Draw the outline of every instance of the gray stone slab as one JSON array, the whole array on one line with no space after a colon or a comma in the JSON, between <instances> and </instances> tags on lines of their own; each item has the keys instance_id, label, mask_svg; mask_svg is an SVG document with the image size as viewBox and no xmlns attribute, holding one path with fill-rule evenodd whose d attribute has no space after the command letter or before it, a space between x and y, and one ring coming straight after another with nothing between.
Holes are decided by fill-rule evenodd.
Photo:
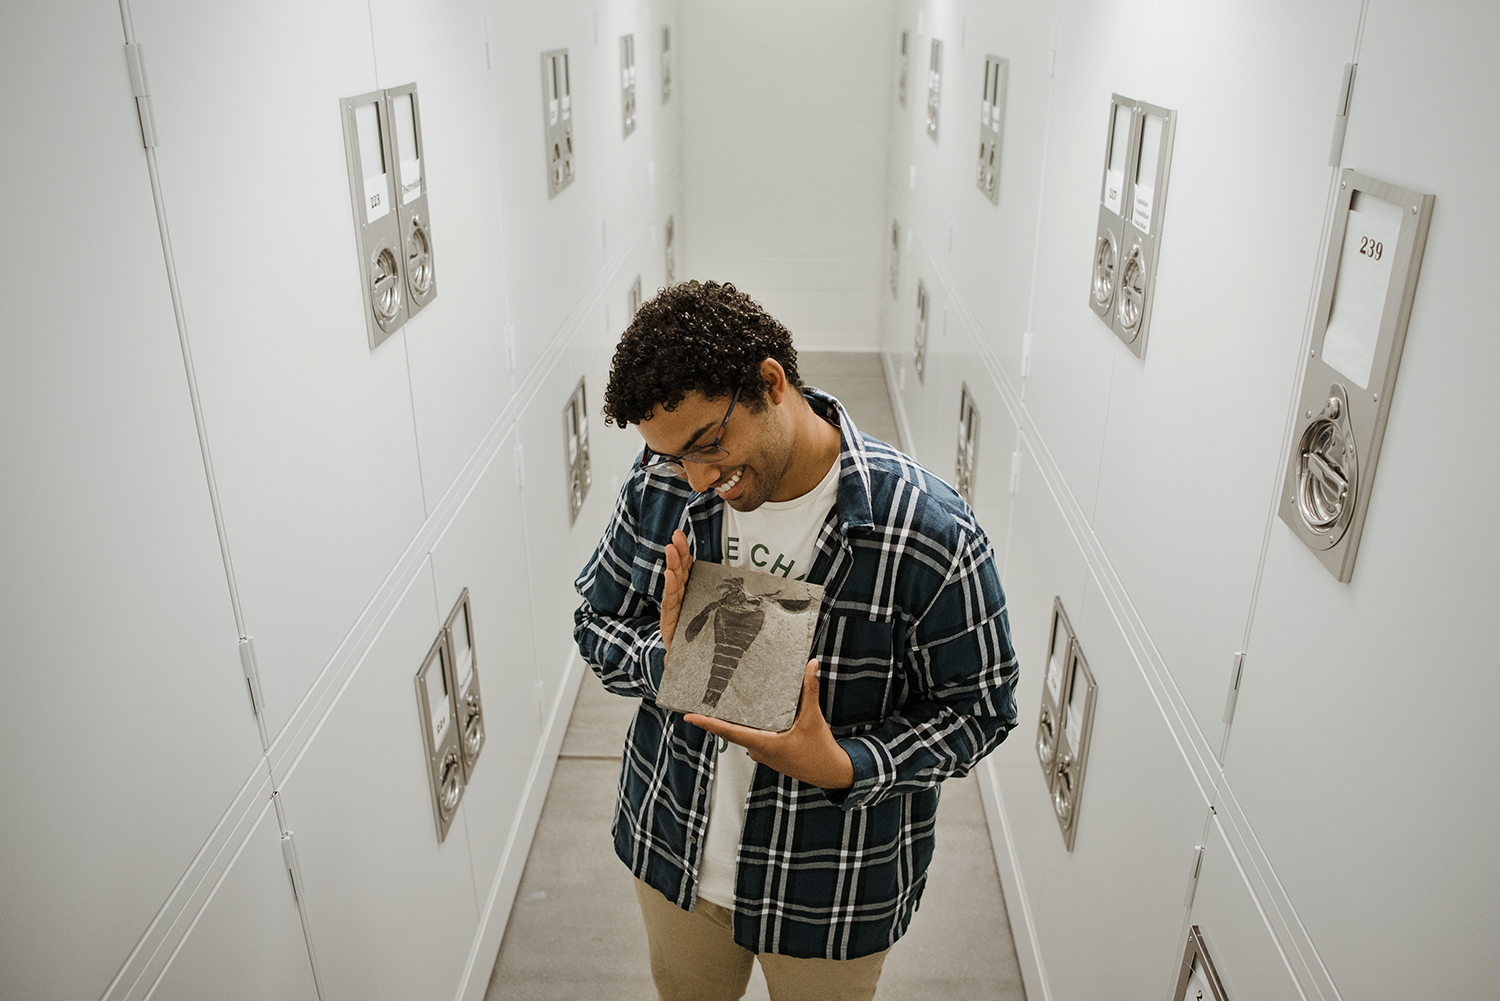
<instances>
[{"instance_id":1,"label":"gray stone slab","mask_svg":"<svg viewBox=\"0 0 1500 1001\"><path fill-rule=\"evenodd\" d=\"M678 626L667 658L656 703L683 713L697 713L775 733L788 729L794 720L824 587L752 570L699 561L689 575Z\"/></svg>"}]
</instances>

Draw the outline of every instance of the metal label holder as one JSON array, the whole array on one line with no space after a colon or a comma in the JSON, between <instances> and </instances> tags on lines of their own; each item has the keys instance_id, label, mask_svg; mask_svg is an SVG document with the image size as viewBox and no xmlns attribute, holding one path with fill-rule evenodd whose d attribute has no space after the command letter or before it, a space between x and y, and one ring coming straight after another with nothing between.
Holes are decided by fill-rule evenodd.
<instances>
[{"instance_id":1,"label":"metal label holder","mask_svg":"<svg viewBox=\"0 0 1500 1001\"><path fill-rule=\"evenodd\" d=\"M396 170L397 193L396 210L403 251L403 264L409 316L416 316L437 294L434 255L425 174L425 148L422 137L420 108L416 82L385 90L387 120L391 123L392 162Z\"/></svg>"},{"instance_id":2,"label":"metal label holder","mask_svg":"<svg viewBox=\"0 0 1500 1001\"><path fill-rule=\"evenodd\" d=\"M1134 101L1119 94L1112 94L1104 153L1104 167L1100 185L1100 204L1091 274L1090 307L1106 326L1113 327L1113 316L1117 292L1124 224L1123 213L1129 204L1130 186L1129 162L1135 131Z\"/></svg>"},{"instance_id":3,"label":"metal label holder","mask_svg":"<svg viewBox=\"0 0 1500 1001\"><path fill-rule=\"evenodd\" d=\"M990 55L985 60L984 85L980 110L980 134L976 186L992 203L998 205L1001 143L1003 135L1004 117L1008 85L1008 59Z\"/></svg>"},{"instance_id":4,"label":"metal label holder","mask_svg":"<svg viewBox=\"0 0 1500 1001\"><path fill-rule=\"evenodd\" d=\"M914 366L919 382L925 382L925 360L928 338L928 317L929 297L924 283L920 278L917 283L916 304L916 323L913 354Z\"/></svg>"},{"instance_id":5,"label":"metal label holder","mask_svg":"<svg viewBox=\"0 0 1500 1001\"><path fill-rule=\"evenodd\" d=\"M1113 317L1113 330L1138 358L1144 358L1154 296L1162 225L1169 182L1177 112L1144 102L1136 102L1134 136L1131 146L1131 175L1129 212L1124 217L1118 284L1119 289Z\"/></svg>"},{"instance_id":6,"label":"metal label holder","mask_svg":"<svg viewBox=\"0 0 1500 1001\"><path fill-rule=\"evenodd\" d=\"M1177 116L1175 111L1112 93L1100 193L1100 210L1091 272L1090 307L1139 358L1144 358L1153 300Z\"/></svg>"},{"instance_id":7,"label":"metal label holder","mask_svg":"<svg viewBox=\"0 0 1500 1001\"><path fill-rule=\"evenodd\" d=\"M1279 517L1341 583L1351 581L1408 326L1435 198L1347 169L1343 171L1317 301L1309 355L1305 362L1291 450L1279 503Z\"/></svg>"},{"instance_id":8,"label":"metal label holder","mask_svg":"<svg viewBox=\"0 0 1500 1001\"><path fill-rule=\"evenodd\" d=\"M419 718L427 760L430 790L438 839L441 844L445 839L462 798L465 786L456 701L454 697L455 684L446 628L439 633L415 677Z\"/></svg>"},{"instance_id":9,"label":"metal label holder","mask_svg":"<svg viewBox=\"0 0 1500 1001\"><path fill-rule=\"evenodd\" d=\"M926 133L934 142L938 141L940 114L940 101L942 70L942 41L932 38L930 45L928 84L928 94L926 110Z\"/></svg>"},{"instance_id":10,"label":"metal label holder","mask_svg":"<svg viewBox=\"0 0 1500 1001\"><path fill-rule=\"evenodd\" d=\"M475 766L487 736L480 687L469 590L465 587L444 625L444 635L447 645L449 663L453 665L457 728L465 782L471 781Z\"/></svg>"},{"instance_id":11,"label":"metal label holder","mask_svg":"<svg viewBox=\"0 0 1500 1001\"><path fill-rule=\"evenodd\" d=\"M556 49L541 54L542 93L546 160L549 198L555 197L575 181L575 153L574 149L569 55L567 49Z\"/></svg>"},{"instance_id":12,"label":"metal label holder","mask_svg":"<svg viewBox=\"0 0 1500 1001\"><path fill-rule=\"evenodd\" d=\"M672 89L671 31L670 26L663 26L661 38L661 103L665 106L670 100Z\"/></svg>"},{"instance_id":13,"label":"metal label holder","mask_svg":"<svg viewBox=\"0 0 1500 1001\"><path fill-rule=\"evenodd\" d=\"M628 137L635 131L637 123L636 96L636 67L634 37L633 33L620 37L620 49L622 92L622 121L623 137Z\"/></svg>"},{"instance_id":14,"label":"metal label holder","mask_svg":"<svg viewBox=\"0 0 1500 1001\"><path fill-rule=\"evenodd\" d=\"M1055 597L1048 643L1048 650L1035 745L1049 794L1053 791L1056 778L1056 762L1057 744L1065 693L1064 691L1069 654L1075 637L1059 595Z\"/></svg>"},{"instance_id":15,"label":"metal label holder","mask_svg":"<svg viewBox=\"0 0 1500 1001\"><path fill-rule=\"evenodd\" d=\"M892 220L889 271L889 280L890 288L893 299L898 299L900 254L900 225L898 220Z\"/></svg>"},{"instance_id":16,"label":"metal label holder","mask_svg":"<svg viewBox=\"0 0 1500 1001\"><path fill-rule=\"evenodd\" d=\"M909 33L906 29L900 32L899 49L899 64L897 82L897 94L899 103L902 108L907 107L907 96L909 69Z\"/></svg>"},{"instance_id":17,"label":"metal label holder","mask_svg":"<svg viewBox=\"0 0 1500 1001\"><path fill-rule=\"evenodd\" d=\"M1190 930L1172 1001L1228 1001L1228 995L1212 961L1199 926L1193 925Z\"/></svg>"},{"instance_id":18,"label":"metal label holder","mask_svg":"<svg viewBox=\"0 0 1500 1001\"><path fill-rule=\"evenodd\" d=\"M974 501L980 419L973 397L966 384L962 383L959 415L955 489L971 506Z\"/></svg>"},{"instance_id":19,"label":"metal label holder","mask_svg":"<svg viewBox=\"0 0 1500 1001\"><path fill-rule=\"evenodd\" d=\"M398 212L394 211L396 203L395 165L391 147L389 111L381 90L340 100L340 104L358 257L363 309L370 348L375 348L404 324L409 315Z\"/></svg>"},{"instance_id":20,"label":"metal label holder","mask_svg":"<svg viewBox=\"0 0 1500 1001\"><path fill-rule=\"evenodd\" d=\"M565 460L571 527L581 510L592 482L589 443L585 380L581 378L563 410Z\"/></svg>"},{"instance_id":21,"label":"metal label holder","mask_svg":"<svg viewBox=\"0 0 1500 1001\"><path fill-rule=\"evenodd\" d=\"M675 224L673 216L668 216L664 228L664 251L665 283L668 287L675 283Z\"/></svg>"},{"instance_id":22,"label":"metal label holder","mask_svg":"<svg viewBox=\"0 0 1500 1001\"><path fill-rule=\"evenodd\" d=\"M1051 785L1054 810L1068 851L1073 851L1097 695L1097 687L1075 634L1069 646L1064 689L1054 765L1055 777Z\"/></svg>"}]
</instances>

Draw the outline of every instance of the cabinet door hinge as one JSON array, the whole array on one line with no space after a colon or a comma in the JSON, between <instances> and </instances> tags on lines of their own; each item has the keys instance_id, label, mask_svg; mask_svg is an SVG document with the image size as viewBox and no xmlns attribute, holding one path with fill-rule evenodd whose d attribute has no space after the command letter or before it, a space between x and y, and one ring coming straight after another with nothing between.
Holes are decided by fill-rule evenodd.
<instances>
[{"instance_id":1,"label":"cabinet door hinge","mask_svg":"<svg viewBox=\"0 0 1500 1001\"><path fill-rule=\"evenodd\" d=\"M288 831L281 834L281 845L285 863L293 889L294 897L299 900L303 899L305 891L305 886L296 849L294 832Z\"/></svg>"},{"instance_id":2,"label":"cabinet door hinge","mask_svg":"<svg viewBox=\"0 0 1500 1001\"><path fill-rule=\"evenodd\" d=\"M157 132L154 122L150 90L145 68L142 46L137 43L125 43L127 65L141 129L144 148L153 148L158 145Z\"/></svg>"},{"instance_id":3,"label":"cabinet door hinge","mask_svg":"<svg viewBox=\"0 0 1500 1001\"><path fill-rule=\"evenodd\" d=\"M1341 83L1335 111L1334 128L1330 148L1328 166L1339 167L1342 161L1342 154L1347 127L1348 113L1352 95L1352 89L1357 63L1346 63L1343 68Z\"/></svg>"},{"instance_id":4,"label":"cabinet door hinge","mask_svg":"<svg viewBox=\"0 0 1500 1001\"><path fill-rule=\"evenodd\" d=\"M1188 884L1184 901L1184 908L1191 908L1194 900L1205 849L1204 845L1195 846Z\"/></svg>"},{"instance_id":5,"label":"cabinet door hinge","mask_svg":"<svg viewBox=\"0 0 1500 1001\"><path fill-rule=\"evenodd\" d=\"M243 671L250 695L253 711L258 715L264 711L265 703L252 637L242 637L239 641L239 653Z\"/></svg>"},{"instance_id":6,"label":"cabinet door hinge","mask_svg":"<svg viewBox=\"0 0 1500 1001\"><path fill-rule=\"evenodd\" d=\"M1223 723L1227 725L1232 723L1237 702L1245 656L1244 652L1236 652L1232 668L1230 687L1223 715Z\"/></svg>"}]
</instances>

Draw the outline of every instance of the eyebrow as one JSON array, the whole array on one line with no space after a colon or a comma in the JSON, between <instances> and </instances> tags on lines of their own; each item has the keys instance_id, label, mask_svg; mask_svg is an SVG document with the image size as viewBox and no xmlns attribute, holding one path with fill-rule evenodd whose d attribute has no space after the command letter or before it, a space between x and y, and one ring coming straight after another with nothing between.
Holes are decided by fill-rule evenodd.
<instances>
[{"instance_id":1,"label":"eyebrow","mask_svg":"<svg viewBox=\"0 0 1500 1001\"><path fill-rule=\"evenodd\" d=\"M721 422L711 422L704 425L691 434L678 454L684 454L693 449L694 443L708 431L718 426Z\"/></svg>"}]
</instances>

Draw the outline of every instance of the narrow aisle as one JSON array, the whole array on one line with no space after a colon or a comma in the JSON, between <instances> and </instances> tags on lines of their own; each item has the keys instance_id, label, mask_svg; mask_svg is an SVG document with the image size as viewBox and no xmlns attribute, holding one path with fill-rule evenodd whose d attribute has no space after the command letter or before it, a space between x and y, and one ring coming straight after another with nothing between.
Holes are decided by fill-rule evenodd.
<instances>
[{"instance_id":1,"label":"narrow aisle","mask_svg":"<svg viewBox=\"0 0 1500 1001\"><path fill-rule=\"evenodd\" d=\"M595 675L585 673L485 1001L577 1001L596 997L624 1001L654 1001L646 939L630 874L614 855L610 834L621 748L636 702L606 693ZM1025 1000L1024 991L975 777L945 782L937 819L937 846L922 903L908 931L887 959L877 995L878 1001ZM805 352L798 357L804 381L839 396L860 429L895 443L896 428L878 355ZM751 1001L769 1001L757 964L745 997Z\"/></svg>"}]
</instances>

